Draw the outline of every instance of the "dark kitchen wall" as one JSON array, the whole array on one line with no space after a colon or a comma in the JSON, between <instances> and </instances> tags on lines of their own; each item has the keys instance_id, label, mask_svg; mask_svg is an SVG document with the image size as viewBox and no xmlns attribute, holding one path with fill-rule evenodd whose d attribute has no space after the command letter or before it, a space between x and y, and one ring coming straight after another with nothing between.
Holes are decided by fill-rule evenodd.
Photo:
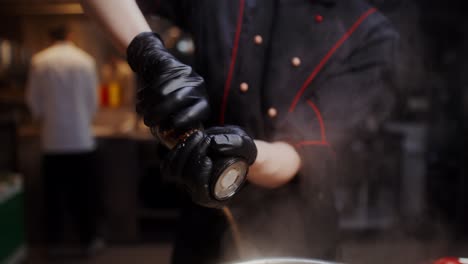
<instances>
[{"instance_id":1,"label":"dark kitchen wall","mask_svg":"<svg viewBox=\"0 0 468 264\"><path fill-rule=\"evenodd\" d=\"M398 66L397 86L400 96L398 102L397 119L404 122L425 124L426 130L424 158L426 169L425 177L426 217L431 221L444 224L456 236L467 236L466 228L468 199L465 191L468 186L466 171L467 151L468 83L468 22L466 2L451 0L447 1L425 0L377 0L372 2L391 19L401 35L400 56Z\"/></svg>"}]
</instances>

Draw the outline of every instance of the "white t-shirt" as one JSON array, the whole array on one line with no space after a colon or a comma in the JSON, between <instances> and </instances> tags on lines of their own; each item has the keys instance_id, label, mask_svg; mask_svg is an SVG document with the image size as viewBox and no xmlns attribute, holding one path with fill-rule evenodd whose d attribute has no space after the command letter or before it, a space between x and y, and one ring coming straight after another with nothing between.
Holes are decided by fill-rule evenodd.
<instances>
[{"instance_id":1,"label":"white t-shirt","mask_svg":"<svg viewBox=\"0 0 468 264\"><path fill-rule=\"evenodd\" d=\"M94 150L95 146L91 125L93 117L97 109L97 79L95 62L93 58L70 42L65 41L57 43L33 56L29 76L26 95L28 104L33 115L41 121L41 142L43 151L50 152L78 152Z\"/></svg>"}]
</instances>

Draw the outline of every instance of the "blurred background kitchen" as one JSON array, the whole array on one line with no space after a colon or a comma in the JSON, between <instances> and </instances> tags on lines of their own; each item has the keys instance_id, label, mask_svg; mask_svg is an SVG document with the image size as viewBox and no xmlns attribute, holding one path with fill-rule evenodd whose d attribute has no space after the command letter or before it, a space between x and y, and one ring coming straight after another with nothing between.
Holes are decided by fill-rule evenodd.
<instances>
[{"instance_id":1,"label":"blurred background kitchen","mask_svg":"<svg viewBox=\"0 0 468 264\"><path fill-rule=\"evenodd\" d=\"M392 118L382 127L375 127L370 116L367 131L349 146L348 151L354 162L341 168L352 172L350 177L342 180L336 192L337 206L340 212L340 225L344 233L343 260L352 263L423 263L441 256L454 255L468 258L468 180L467 176L468 72L468 22L461 1L375 0L374 4L391 19L401 35L400 57L396 84L397 104ZM158 155L155 141L134 112L135 79L123 56L116 51L103 31L85 16L78 1L64 0L0 0L0 263L47 263L44 242L44 190L40 170L40 156L39 125L34 121L25 101L25 92L31 56L49 45L48 32L54 26L66 24L72 32L72 42L95 58L99 80L97 87L98 110L93 123L93 132L97 140L98 175L96 181L104 183L100 186L102 195L99 233L106 246L92 258L82 259L70 253L62 263L168 263L180 198L173 186L158 177ZM153 31L160 32L167 47L184 62L191 63L194 46L189 35L159 17L147 16ZM72 252L78 236L70 224L66 233L66 244ZM368 163L369 157L377 157L379 162Z\"/></svg>"}]
</instances>

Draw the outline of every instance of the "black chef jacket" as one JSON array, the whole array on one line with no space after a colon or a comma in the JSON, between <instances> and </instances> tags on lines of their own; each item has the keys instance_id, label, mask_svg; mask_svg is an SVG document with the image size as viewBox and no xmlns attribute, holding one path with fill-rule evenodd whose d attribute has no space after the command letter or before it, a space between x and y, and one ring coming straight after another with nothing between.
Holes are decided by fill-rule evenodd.
<instances>
[{"instance_id":1,"label":"black chef jacket","mask_svg":"<svg viewBox=\"0 0 468 264\"><path fill-rule=\"evenodd\" d=\"M384 116L388 113L392 100L389 86L398 36L387 19L375 9L361 0L158 0L141 4L170 19L193 35L196 49L196 62L195 69L206 81L212 112L211 119L207 125L230 124L241 126L254 138L269 141L284 140L295 146L302 159L302 166L298 174L292 182L278 189L268 190L251 185L247 186L232 204L234 215L240 226L243 251L249 256L287 256L321 258L334 258L338 236L336 214L331 190L334 176L331 167L339 165L341 148L356 136L369 115ZM194 245L202 245L204 237L200 237L189 247L198 248L189 254L201 254L202 250ZM191 228L200 229L205 228L194 224ZM192 217L200 214L191 212Z\"/></svg>"}]
</instances>

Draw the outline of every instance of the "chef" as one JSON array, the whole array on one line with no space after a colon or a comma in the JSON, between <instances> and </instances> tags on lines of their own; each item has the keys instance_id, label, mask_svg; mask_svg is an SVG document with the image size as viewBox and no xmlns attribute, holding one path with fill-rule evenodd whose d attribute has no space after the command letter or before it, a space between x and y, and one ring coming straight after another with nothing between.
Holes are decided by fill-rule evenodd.
<instances>
[{"instance_id":1,"label":"chef","mask_svg":"<svg viewBox=\"0 0 468 264\"><path fill-rule=\"evenodd\" d=\"M342 147L354 138L371 113L380 120L388 114L392 100L389 87L398 37L388 20L374 8L360 0L164 0L136 3L131 0L102 1L96 0L83 0L85 10L96 18L112 35L122 50L126 50L128 62L140 79L137 108L149 127L159 126L188 129L203 121L206 133L196 132L168 153L163 163L163 174L178 178L189 178L194 181L211 173L213 156L238 156L246 160L251 166L247 177L248 183L230 204L238 235L230 235L225 215L219 210L191 204L182 213L183 222L176 240L172 263L218 263L228 255L231 259L279 256L330 259L336 259L339 254L339 235L337 214L333 198L334 167L339 165ZM165 48L158 35L152 32L145 20L141 10L156 13L169 19L193 35L196 49L196 62L193 69L174 58ZM202 197L194 200L202 205L207 205Z\"/></svg>"}]
</instances>

